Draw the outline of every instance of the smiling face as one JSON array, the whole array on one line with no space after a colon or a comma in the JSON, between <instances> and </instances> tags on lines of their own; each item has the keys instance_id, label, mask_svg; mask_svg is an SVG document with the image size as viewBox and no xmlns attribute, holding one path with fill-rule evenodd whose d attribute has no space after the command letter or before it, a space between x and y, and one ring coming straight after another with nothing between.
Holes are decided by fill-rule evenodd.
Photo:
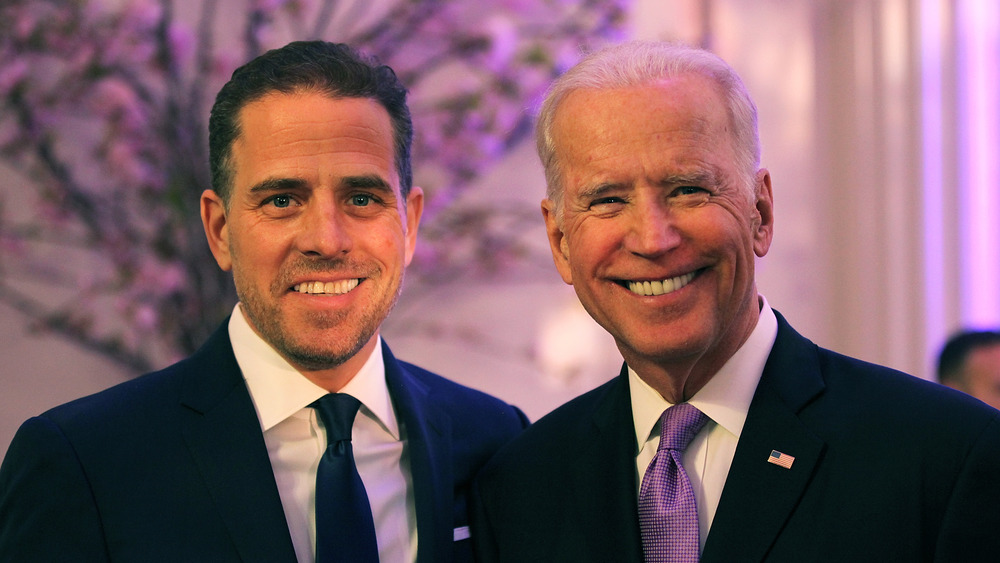
<instances>
[{"instance_id":1,"label":"smiling face","mask_svg":"<svg viewBox=\"0 0 1000 563\"><path fill-rule=\"evenodd\" d=\"M210 189L202 195L202 218L213 254L223 270L232 270L243 313L255 331L294 366L327 389L338 390L357 371L374 345L377 332L399 295L405 267L412 258L423 200L421 190L415 186L403 202L394 160L392 129L387 111L374 100L364 98L331 98L321 93L308 91L289 94L273 93L247 105L240 113L241 134L232 147L233 184L228 206Z\"/></svg>"},{"instance_id":2,"label":"smiling face","mask_svg":"<svg viewBox=\"0 0 1000 563\"><path fill-rule=\"evenodd\" d=\"M689 396L715 373L745 340L757 322L758 304L754 278L754 259L767 253L772 234L772 203L769 177L764 169L751 176L736 167L727 112L715 85L702 75L690 74L648 85L608 90L575 90L560 103L553 125L553 137L563 180L563 199L560 211L547 199L542 206L555 262L564 280L572 285L591 316L613 335L625 359L640 375L656 371L682 373Z\"/></svg>"}]
</instances>

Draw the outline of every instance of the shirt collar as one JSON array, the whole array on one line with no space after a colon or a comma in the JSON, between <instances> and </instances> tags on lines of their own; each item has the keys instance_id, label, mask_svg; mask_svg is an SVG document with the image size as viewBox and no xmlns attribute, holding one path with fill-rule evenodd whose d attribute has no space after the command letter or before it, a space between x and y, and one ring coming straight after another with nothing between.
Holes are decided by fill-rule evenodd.
<instances>
[{"instance_id":1,"label":"shirt collar","mask_svg":"<svg viewBox=\"0 0 1000 563\"><path fill-rule=\"evenodd\" d=\"M705 414L713 421L739 439L754 393L777 334L777 321L764 296L760 296L760 313L756 326L746 341L711 379L688 402ZM672 405L642 379L630 366L628 372L630 394L638 451L650 435L663 412Z\"/></svg>"},{"instance_id":2,"label":"shirt collar","mask_svg":"<svg viewBox=\"0 0 1000 563\"><path fill-rule=\"evenodd\" d=\"M228 328L234 354L239 365L256 409L263 432L305 408L328 392L310 381L291 365L252 329L237 304L231 316ZM348 394L358 399L371 416L396 439L400 438L398 425L385 379L385 368L380 336L377 336L376 346L359 371L339 392Z\"/></svg>"}]
</instances>

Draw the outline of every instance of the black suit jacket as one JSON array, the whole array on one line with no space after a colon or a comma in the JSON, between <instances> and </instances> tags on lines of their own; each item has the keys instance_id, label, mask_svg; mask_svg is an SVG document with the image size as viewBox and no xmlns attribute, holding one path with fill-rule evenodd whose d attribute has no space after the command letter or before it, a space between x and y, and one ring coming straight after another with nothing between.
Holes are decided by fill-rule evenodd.
<instances>
[{"instance_id":1,"label":"black suit jacket","mask_svg":"<svg viewBox=\"0 0 1000 563\"><path fill-rule=\"evenodd\" d=\"M778 335L751 404L702 557L702 562L777 561L1000 561L1000 412L945 387L821 349L795 332L779 314ZM473 538L481 561L531 562L536 561L643 561L637 514L636 444L625 368L619 377L553 411L504 448L479 475L474 496ZM773 449L796 457L790 470L766 462Z\"/></svg>"},{"instance_id":2,"label":"black suit jacket","mask_svg":"<svg viewBox=\"0 0 1000 563\"><path fill-rule=\"evenodd\" d=\"M255 561L271 563L295 560L294 551L256 412L234 356L225 323L195 355L168 368L56 408L26 422L16 434L0 469L0 561L186 561ZM499 447L527 425L523 413L501 401L395 359L384 346L387 386L406 436L415 497L418 533L418 562L471 561L471 541L454 542L453 530L468 525L467 499L473 475Z\"/></svg>"}]
</instances>

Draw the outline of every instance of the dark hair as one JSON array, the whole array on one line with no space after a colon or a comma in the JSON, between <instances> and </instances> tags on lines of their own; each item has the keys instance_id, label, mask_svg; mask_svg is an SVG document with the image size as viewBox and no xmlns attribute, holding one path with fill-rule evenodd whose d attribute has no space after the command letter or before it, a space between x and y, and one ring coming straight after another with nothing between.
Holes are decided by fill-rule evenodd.
<instances>
[{"instance_id":1,"label":"dark hair","mask_svg":"<svg viewBox=\"0 0 1000 563\"><path fill-rule=\"evenodd\" d=\"M1000 344L1000 331L978 330L980 331L961 331L950 337L939 353L937 369L938 378L940 382L953 381L959 381L962 376L962 369L967 357L974 349L984 346Z\"/></svg>"},{"instance_id":2,"label":"dark hair","mask_svg":"<svg viewBox=\"0 0 1000 563\"><path fill-rule=\"evenodd\" d=\"M394 154L402 196L406 198L412 184L411 149L413 130L410 112L406 102L407 91L392 69L344 44L337 44L321 41L298 41L262 54L234 71L231 78L218 93L209 118L209 159L212 187L228 205L233 181L232 158L233 143L240 135L239 113L248 104L272 92L289 93L300 91L314 91L326 94L333 98L367 98L375 100L387 110L393 127Z\"/></svg>"}]
</instances>

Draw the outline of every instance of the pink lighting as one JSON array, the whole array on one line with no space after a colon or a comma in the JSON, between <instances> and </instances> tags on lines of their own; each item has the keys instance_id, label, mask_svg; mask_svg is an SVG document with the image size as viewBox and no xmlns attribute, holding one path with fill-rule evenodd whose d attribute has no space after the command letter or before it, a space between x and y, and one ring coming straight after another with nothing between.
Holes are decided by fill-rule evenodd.
<instances>
[{"instance_id":1,"label":"pink lighting","mask_svg":"<svg viewBox=\"0 0 1000 563\"><path fill-rule=\"evenodd\" d=\"M962 320L965 325L1000 325L1000 109L1000 59L1000 4L992 0L966 0L957 3L958 29L963 31L957 39L959 71L960 150L960 237L962 254Z\"/></svg>"},{"instance_id":2,"label":"pink lighting","mask_svg":"<svg viewBox=\"0 0 1000 563\"><path fill-rule=\"evenodd\" d=\"M920 5L922 117L923 208L925 308L925 333L927 342L937 342L944 338L944 332L949 320L946 311L946 281L944 273L948 271L944 250L945 231L943 210L945 203L943 179L944 171L942 58L943 29L941 6L939 0L923 0Z\"/></svg>"}]
</instances>

